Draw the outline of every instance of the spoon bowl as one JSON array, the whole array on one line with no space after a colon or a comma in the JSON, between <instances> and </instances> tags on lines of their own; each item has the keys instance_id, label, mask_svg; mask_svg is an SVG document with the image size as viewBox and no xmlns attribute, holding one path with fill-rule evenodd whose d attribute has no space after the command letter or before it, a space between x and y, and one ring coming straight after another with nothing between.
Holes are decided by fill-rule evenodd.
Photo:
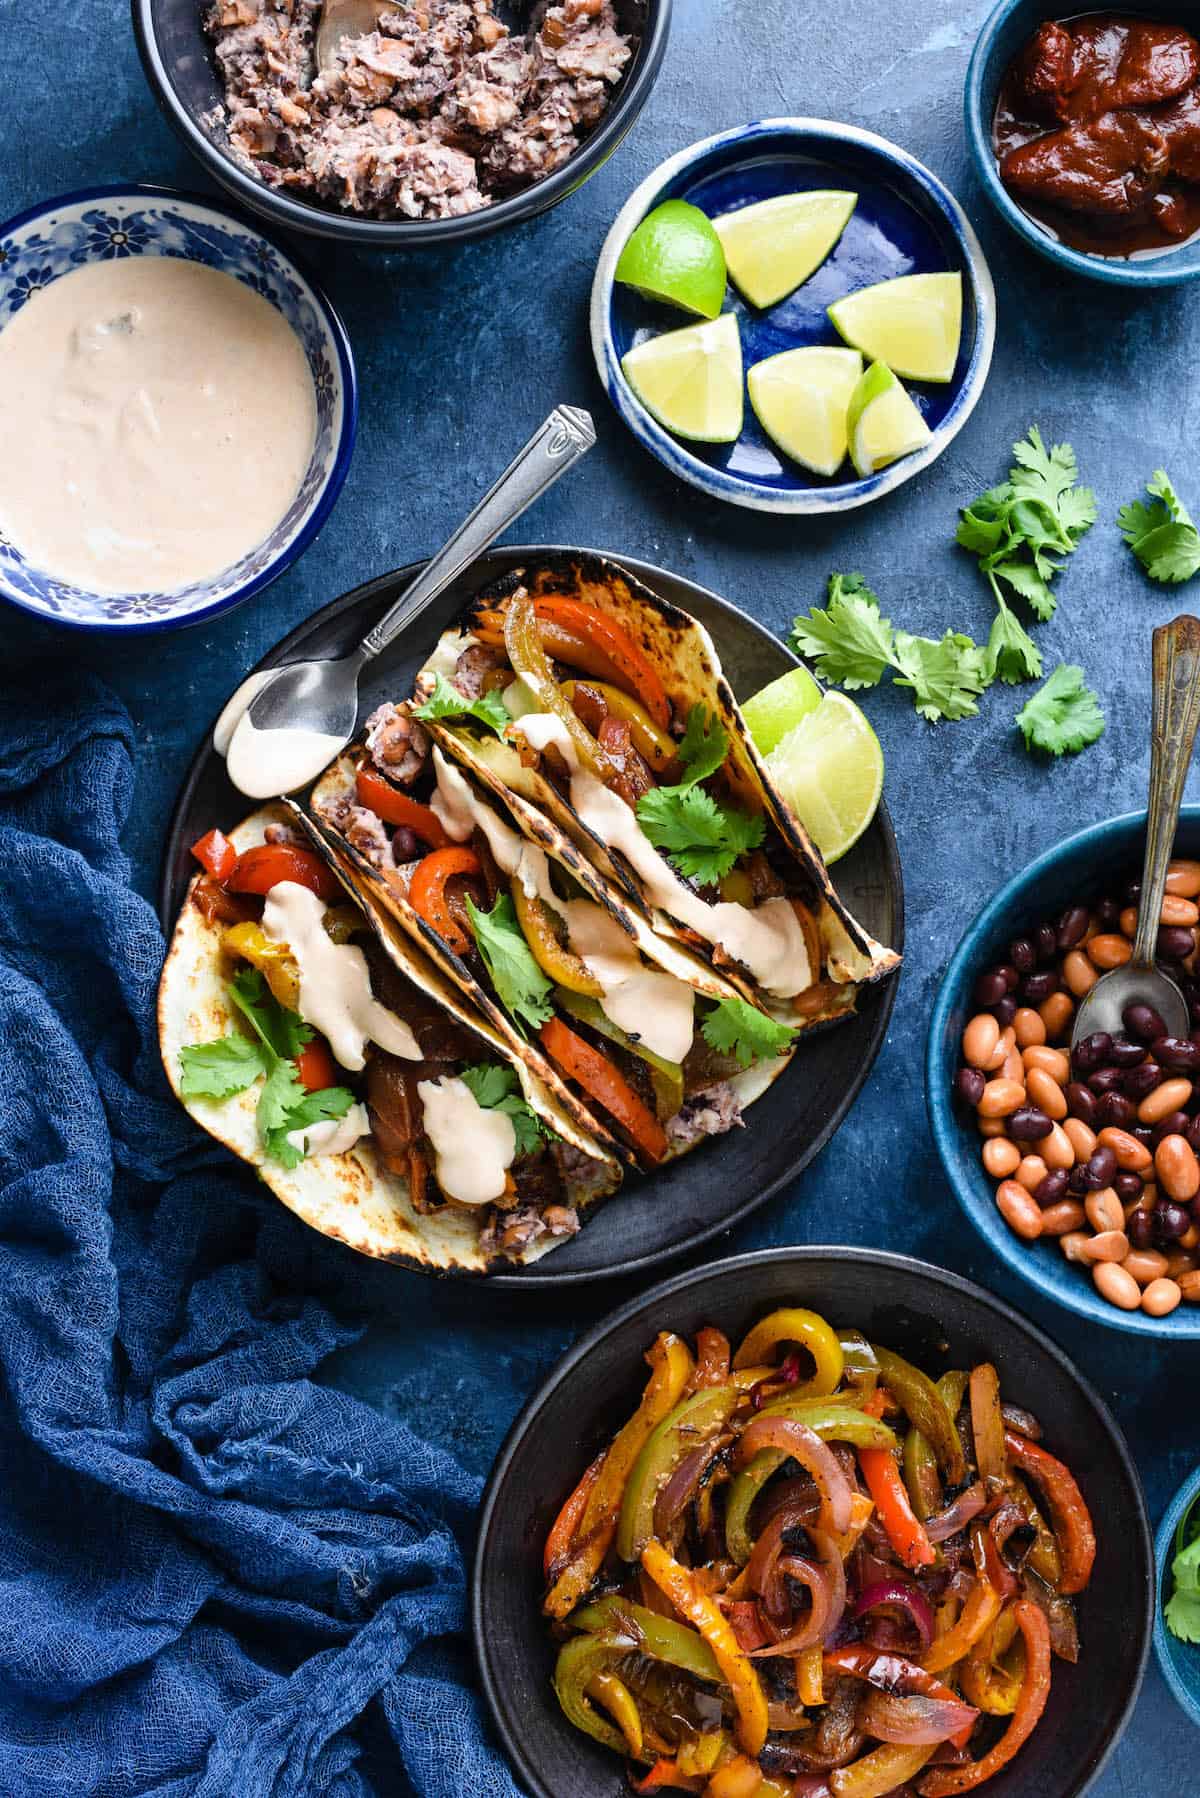
<instances>
[{"instance_id":1,"label":"spoon bowl","mask_svg":"<svg viewBox=\"0 0 1200 1798\"><path fill-rule=\"evenodd\" d=\"M1111 970L1100 978L1078 1007L1072 1037L1072 1047L1087 1037L1100 1032L1116 1035L1124 1032L1124 1013L1135 1004L1148 1006L1158 1013L1164 1024L1164 1036L1187 1037L1192 1029L1187 1001L1175 981L1158 967L1131 962Z\"/></svg>"},{"instance_id":2,"label":"spoon bowl","mask_svg":"<svg viewBox=\"0 0 1200 1798\"><path fill-rule=\"evenodd\" d=\"M328 75L336 66L342 42L367 35L376 29L381 15L387 11L395 10L395 0L324 0L315 41L315 54L319 75Z\"/></svg>"}]
</instances>

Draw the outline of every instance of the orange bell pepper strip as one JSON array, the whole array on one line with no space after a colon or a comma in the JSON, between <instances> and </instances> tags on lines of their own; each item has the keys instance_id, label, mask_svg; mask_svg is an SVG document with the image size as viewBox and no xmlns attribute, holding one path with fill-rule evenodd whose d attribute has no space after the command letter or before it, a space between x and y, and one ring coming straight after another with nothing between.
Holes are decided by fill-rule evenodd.
<instances>
[{"instance_id":1,"label":"orange bell pepper strip","mask_svg":"<svg viewBox=\"0 0 1200 1798\"><path fill-rule=\"evenodd\" d=\"M565 1568L558 1575L542 1606L547 1615L558 1620L567 1616L592 1585L615 1537L626 1481L646 1441L657 1425L675 1408L689 1383L694 1365L690 1350L680 1336L661 1332L646 1357L652 1372L638 1407L608 1448L575 1532L576 1545Z\"/></svg>"},{"instance_id":2,"label":"orange bell pepper strip","mask_svg":"<svg viewBox=\"0 0 1200 1798\"><path fill-rule=\"evenodd\" d=\"M837 1798L882 1798L907 1784L932 1756L936 1745L909 1746L886 1744L867 1753L845 1767L833 1770L828 1777L828 1785Z\"/></svg>"},{"instance_id":3,"label":"orange bell pepper strip","mask_svg":"<svg viewBox=\"0 0 1200 1798\"><path fill-rule=\"evenodd\" d=\"M923 1798L954 1798L955 1794L972 1790L991 1778L1012 1760L1036 1728L1044 1711L1051 1685L1051 1656L1049 1626L1039 1607L1033 1601L1022 1599L1014 1606L1014 1616L1025 1643L1026 1669L1017 1705L1005 1734L981 1760L958 1767L936 1767L922 1779L918 1788Z\"/></svg>"},{"instance_id":4,"label":"orange bell pepper strip","mask_svg":"<svg viewBox=\"0 0 1200 1798\"><path fill-rule=\"evenodd\" d=\"M372 768L364 766L359 768L356 777L356 793L360 804L377 815L384 823L409 829L431 848L443 848L450 845L451 840L440 820L432 808L413 799Z\"/></svg>"},{"instance_id":5,"label":"orange bell pepper strip","mask_svg":"<svg viewBox=\"0 0 1200 1798\"><path fill-rule=\"evenodd\" d=\"M694 1390L728 1384L730 1374L730 1344L728 1339L720 1330L705 1326L698 1331L696 1337L697 1361L692 1383Z\"/></svg>"},{"instance_id":6,"label":"orange bell pepper strip","mask_svg":"<svg viewBox=\"0 0 1200 1798\"><path fill-rule=\"evenodd\" d=\"M913 1570L934 1564L936 1552L923 1525L915 1515L898 1464L889 1449L858 1448L858 1458L869 1493L890 1543L904 1565Z\"/></svg>"},{"instance_id":7,"label":"orange bell pepper strip","mask_svg":"<svg viewBox=\"0 0 1200 1798\"><path fill-rule=\"evenodd\" d=\"M461 845L434 850L416 865L409 887L408 897L412 906L454 953L464 955L470 951L473 941L451 911L446 895L446 883L457 875L482 875L482 864L475 852Z\"/></svg>"},{"instance_id":8,"label":"orange bell pepper strip","mask_svg":"<svg viewBox=\"0 0 1200 1798\"><path fill-rule=\"evenodd\" d=\"M703 1791L705 1777L683 1774L675 1760L667 1757L660 1757L643 1778L631 1780L631 1789L638 1794L648 1794L665 1790L681 1790L697 1794Z\"/></svg>"},{"instance_id":9,"label":"orange bell pepper strip","mask_svg":"<svg viewBox=\"0 0 1200 1798\"><path fill-rule=\"evenodd\" d=\"M995 1622L1002 1608L1002 1599L985 1579L979 1578L973 1586L957 1621L947 1632L937 1638L922 1658L922 1665L930 1672L943 1671L959 1662Z\"/></svg>"},{"instance_id":10,"label":"orange bell pepper strip","mask_svg":"<svg viewBox=\"0 0 1200 1798\"><path fill-rule=\"evenodd\" d=\"M736 1718L735 1735L744 1754L755 1758L765 1744L768 1726L767 1700L756 1669L738 1645L734 1632L713 1598L699 1589L690 1570L679 1564L663 1544L654 1539L642 1550L641 1566L684 1619L704 1637L729 1688Z\"/></svg>"},{"instance_id":11,"label":"orange bell pepper strip","mask_svg":"<svg viewBox=\"0 0 1200 1798\"><path fill-rule=\"evenodd\" d=\"M572 1548L589 1498L599 1476L607 1451L603 1449L589 1466L559 1512L547 1536L543 1553L544 1577L551 1578L553 1570Z\"/></svg>"},{"instance_id":12,"label":"orange bell pepper strip","mask_svg":"<svg viewBox=\"0 0 1200 1798\"><path fill-rule=\"evenodd\" d=\"M744 1755L738 1755L714 1772L704 1790L704 1798L757 1798L763 1784L763 1776L757 1762Z\"/></svg>"},{"instance_id":13,"label":"orange bell pepper strip","mask_svg":"<svg viewBox=\"0 0 1200 1798\"><path fill-rule=\"evenodd\" d=\"M600 653L620 678L620 684L630 687L657 725L666 732L671 725L671 708L660 676L643 651L617 622L599 609L563 596L541 595L534 598L534 612L540 624L557 626ZM549 653L557 659L571 660L569 653L560 656L559 649L569 652L569 644L555 644L553 631L542 630L540 634ZM589 671L601 675L603 669L594 665Z\"/></svg>"},{"instance_id":14,"label":"orange bell pepper strip","mask_svg":"<svg viewBox=\"0 0 1200 1798\"><path fill-rule=\"evenodd\" d=\"M326 902L332 902L342 894L342 887L336 875L314 852L292 844L263 844L246 850L240 855L224 883L231 892L265 895L277 884L287 881L302 886Z\"/></svg>"},{"instance_id":15,"label":"orange bell pepper strip","mask_svg":"<svg viewBox=\"0 0 1200 1798\"><path fill-rule=\"evenodd\" d=\"M1005 1430L1004 1441L1008 1456L1039 1488L1046 1500L1061 1556L1062 1572L1059 1590L1068 1596L1080 1592L1090 1580L1097 1549L1096 1537L1090 1513L1077 1482L1066 1466L1031 1440L1014 1431Z\"/></svg>"},{"instance_id":16,"label":"orange bell pepper strip","mask_svg":"<svg viewBox=\"0 0 1200 1798\"><path fill-rule=\"evenodd\" d=\"M332 1054L324 1037L315 1034L303 1047L297 1056L295 1065L300 1082L308 1092L322 1091L337 1084L338 1076Z\"/></svg>"},{"instance_id":17,"label":"orange bell pepper strip","mask_svg":"<svg viewBox=\"0 0 1200 1798\"><path fill-rule=\"evenodd\" d=\"M228 878L238 860L238 853L232 842L219 830L213 828L192 845L191 853L211 877L219 883Z\"/></svg>"},{"instance_id":18,"label":"orange bell pepper strip","mask_svg":"<svg viewBox=\"0 0 1200 1798\"><path fill-rule=\"evenodd\" d=\"M668 1147L667 1135L655 1115L643 1102L609 1059L568 1028L559 1017L553 1017L542 1026L539 1034L542 1045L552 1060L594 1100L620 1124L632 1140L639 1155L652 1167L665 1159Z\"/></svg>"},{"instance_id":19,"label":"orange bell pepper strip","mask_svg":"<svg viewBox=\"0 0 1200 1798\"><path fill-rule=\"evenodd\" d=\"M819 1706L825 1702L823 1684L823 1651L820 1643L816 1643L796 1656L794 1662L796 1686L800 1703L807 1707Z\"/></svg>"}]
</instances>

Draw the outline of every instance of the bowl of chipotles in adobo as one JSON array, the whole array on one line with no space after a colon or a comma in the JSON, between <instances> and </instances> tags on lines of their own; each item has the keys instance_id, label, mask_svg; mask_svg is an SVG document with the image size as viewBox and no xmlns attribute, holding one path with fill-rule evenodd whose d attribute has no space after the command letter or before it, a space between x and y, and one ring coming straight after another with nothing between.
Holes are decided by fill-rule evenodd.
<instances>
[{"instance_id":1,"label":"bowl of chipotles in adobo","mask_svg":"<svg viewBox=\"0 0 1200 1798\"><path fill-rule=\"evenodd\" d=\"M934 1798L983 1789L992 1798L1075 1798L1098 1773L1133 1708L1147 1654L1155 1580L1143 1499L1129 1454L1104 1406L1058 1349L1009 1308L960 1277L907 1258L852 1249L792 1248L748 1254L675 1277L608 1318L561 1361L512 1429L485 1495L471 1601L482 1681L508 1752L536 1798L619 1798L620 1793L688 1791L706 1798L851 1798L894 1793Z\"/></svg>"},{"instance_id":2,"label":"bowl of chipotles in adobo","mask_svg":"<svg viewBox=\"0 0 1200 1798\"><path fill-rule=\"evenodd\" d=\"M1192 805L1181 812L1158 936L1158 963L1179 985L1189 1006L1193 1035L1173 1038L1150 1006L1130 1005L1117 1032L1099 1032L1071 1045L1075 1007L1105 971L1132 958L1146 814L1132 814L1093 826L1055 846L1007 884L974 921L949 963L932 1015L926 1058L927 1100L935 1140L951 1184L971 1220L1003 1260L1045 1295L1098 1322L1154 1336L1200 1337L1200 809Z\"/></svg>"},{"instance_id":3,"label":"bowl of chipotles in adobo","mask_svg":"<svg viewBox=\"0 0 1200 1798\"><path fill-rule=\"evenodd\" d=\"M1167 0L1135 0L1121 8L1078 12L1040 0L1004 0L981 32L966 82L966 126L974 160L987 193L1007 221L1036 249L1061 267L1110 283L1135 286L1164 286L1200 277L1200 21L1193 6Z\"/></svg>"}]
</instances>

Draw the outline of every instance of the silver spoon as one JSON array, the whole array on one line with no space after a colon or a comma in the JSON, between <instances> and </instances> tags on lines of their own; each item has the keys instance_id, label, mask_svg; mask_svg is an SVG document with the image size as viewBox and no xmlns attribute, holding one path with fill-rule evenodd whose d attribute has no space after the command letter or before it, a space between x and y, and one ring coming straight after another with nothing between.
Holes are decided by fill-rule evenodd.
<instances>
[{"instance_id":1,"label":"silver spoon","mask_svg":"<svg viewBox=\"0 0 1200 1798\"><path fill-rule=\"evenodd\" d=\"M1154 631L1152 643L1152 724L1148 819L1136 938L1131 960L1101 976L1078 1008L1072 1035L1072 1049L1084 1038L1096 1032L1121 1033L1125 1009L1137 1002L1152 1007L1160 1016L1168 1036L1186 1037L1191 1029L1188 1006L1177 983L1156 965L1155 956L1159 921L1185 781L1200 720L1200 619L1185 615Z\"/></svg>"},{"instance_id":2,"label":"silver spoon","mask_svg":"<svg viewBox=\"0 0 1200 1798\"><path fill-rule=\"evenodd\" d=\"M362 669L394 641L505 529L591 448L597 438L590 414L580 407L557 406L440 552L436 554L354 652L346 656L292 663L265 676L252 674L224 709L215 740L219 750L224 742L230 780L251 798L266 799L299 789L315 778L353 737L358 720L358 683Z\"/></svg>"},{"instance_id":3,"label":"silver spoon","mask_svg":"<svg viewBox=\"0 0 1200 1798\"><path fill-rule=\"evenodd\" d=\"M345 41L368 35L377 28L381 13L396 10L397 0L324 0L315 41L315 56L319 75L325 76L335 68L341 46Z\"/></svg>"}]
</instances>

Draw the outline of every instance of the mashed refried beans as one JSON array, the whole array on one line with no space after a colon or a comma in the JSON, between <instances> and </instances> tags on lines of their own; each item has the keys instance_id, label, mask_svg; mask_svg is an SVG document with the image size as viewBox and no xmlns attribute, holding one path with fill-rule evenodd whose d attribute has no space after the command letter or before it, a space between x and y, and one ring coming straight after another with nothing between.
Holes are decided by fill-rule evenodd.
<instances>
[{"instance_id":1,"label":"mashed refried beans","mask_svg":"<svg viewBox=\"0 0 1200 1798\"><path fill-rule=\"evenodd\" d=\"M330 201L353 212L382 217L436 218L470 213L545 176L565 162L602 115L631 54L630 38L619 31L611 0L570 0L535 8L527 34L514 36L492 12L492 0L410 0L380 14L378 29L342 44L336 70L318 77L314 49L321 0L214 0L204 15L225 90L225 119L230 145L237 159L270 185Z\"/></svg>"}]
</instances>

